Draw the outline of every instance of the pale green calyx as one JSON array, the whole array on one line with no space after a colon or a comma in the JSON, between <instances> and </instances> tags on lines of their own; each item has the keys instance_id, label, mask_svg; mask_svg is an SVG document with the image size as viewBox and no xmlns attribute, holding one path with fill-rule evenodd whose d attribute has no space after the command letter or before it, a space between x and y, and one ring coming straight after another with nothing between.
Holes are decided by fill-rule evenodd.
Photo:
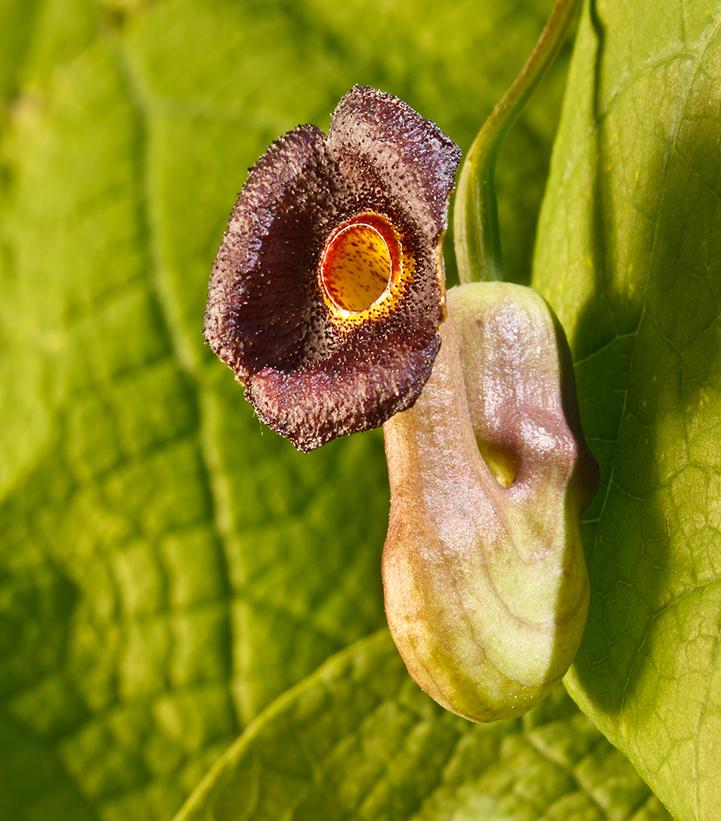
<instances>
[{"instance_id":1,"label":"pale green calyx","mask_svg":"<svg viewBox=\"0 0 721 821\"><path fill-rule=\"evenodd\" d=\"M574 656L585 625L588 602L588 580L579 530L579 514L596 489L597 468L580 431L570 360L564 335L547 304L533 290L505 282L464 284L448 293L448 318L442 327L442 345L430 379L414 407L393 417L384 427L391 493L391 515L382 563L386 610L391 633L411 675L426 692L447 709L477 722L520 715L534 704L563 676Z\"/></svg>"}]
</instances>

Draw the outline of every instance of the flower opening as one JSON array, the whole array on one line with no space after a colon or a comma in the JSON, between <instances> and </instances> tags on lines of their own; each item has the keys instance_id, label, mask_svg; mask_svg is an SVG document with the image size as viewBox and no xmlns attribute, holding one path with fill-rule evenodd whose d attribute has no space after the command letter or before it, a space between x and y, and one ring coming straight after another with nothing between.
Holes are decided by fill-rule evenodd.
<instances>
[{"instance_id":1,"label":"flower opening","mask_svg":"<svg viewBox=\"0 0 721 821\"><path fill-rule=\"evenodd\" d=\"M388 218L380 214L363 213L340 225L332 232L325 245L319 271L320 281L326 303L332 315L339 320L361 322L391 311L412 271L412 260L404 259L400 234Z\"/></svg>"}]
</instances>

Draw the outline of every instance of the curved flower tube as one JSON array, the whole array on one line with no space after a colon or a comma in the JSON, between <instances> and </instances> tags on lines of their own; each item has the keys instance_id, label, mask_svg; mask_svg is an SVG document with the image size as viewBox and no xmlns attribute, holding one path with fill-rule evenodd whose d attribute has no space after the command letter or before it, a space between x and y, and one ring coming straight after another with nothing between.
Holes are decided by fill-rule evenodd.
<instances>
[{"instance_id":1,"label":"curved flower tube","mask_svg":"<svg viewBox=\"0 0 721 821\"><path fill-rule=\"evenodd\" d=\"M440 344L438 329L445 315L445 289L441 243L447 224L447 205L460 155L458 147L436 127L395 96L357 85L337 104L327 136L314 125L299 126L271 145L252 169L236 203L213 268L205 320L205 338L214 352L232 369L261 420L305 452L341 435L374 428L414 403L429 376Z\"/></svg>"},{"instance_id":2,"label":"curved flower tube","mask_svg":"<svg viewBox=\"0 0 721 821\"><path fill-rule=\"evenodd\" d=\"M588 603L588 580L579 529L579 515L597 487L597 466L583 438L578 418L570 357L563 332L546 303L530 289L502 282L465 284L448 292L448 318L442 328L443 345L431 376L414 408L392 418L384 427L391 494L391 516L383 556L383 579L387 619L394 639L411 675L428 694L448 709L477 722L520 715L534 705L566 671L575 654L585 626Z\"/></svg>"}]
</instances>

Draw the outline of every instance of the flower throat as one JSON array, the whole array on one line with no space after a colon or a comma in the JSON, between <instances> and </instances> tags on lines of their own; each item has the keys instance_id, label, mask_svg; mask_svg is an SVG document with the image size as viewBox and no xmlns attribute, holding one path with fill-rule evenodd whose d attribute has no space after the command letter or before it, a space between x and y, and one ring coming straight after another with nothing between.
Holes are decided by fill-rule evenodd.
<instances>
[{"instance_id":1,"label":"flower throat","mask_svg":"<svg viewBox=\"0 0 721 821\"><path fill-rule=\"evenodd\" d=\"M401 276L401 247L398 233L390 221L385 216L370 212L362 212L338 226L331 234L326 242L320 265L319 278L325 300L332 312L345 316L366 312L387 299Z\"/></svg>"}]
</instances>

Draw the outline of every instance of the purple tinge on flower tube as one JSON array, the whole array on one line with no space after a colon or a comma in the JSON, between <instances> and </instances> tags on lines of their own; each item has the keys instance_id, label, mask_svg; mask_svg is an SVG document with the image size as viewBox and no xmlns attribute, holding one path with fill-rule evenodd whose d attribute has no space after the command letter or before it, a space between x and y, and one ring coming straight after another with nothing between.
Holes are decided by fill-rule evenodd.
<instances>
[{"instance_id":1,"label":"purple tinge on flower tube","mask_svg":"<svg viewBox=\"0 0 721 821\"><path fill-rule=\"evenodd\" d=\"M440 344L438 329L446 308L441 242L447 223L447 204L461 152L438 128L396 97L371 88L356 86L339 101L327 136L314 125L299 126L272 144L252 169L236 203L213 268L205 320L205 337L216 355L232 369L261 420L303 451L311 450L339 436L376 427L414 403L429 376Z\"/></svg>"}]
</instances>

